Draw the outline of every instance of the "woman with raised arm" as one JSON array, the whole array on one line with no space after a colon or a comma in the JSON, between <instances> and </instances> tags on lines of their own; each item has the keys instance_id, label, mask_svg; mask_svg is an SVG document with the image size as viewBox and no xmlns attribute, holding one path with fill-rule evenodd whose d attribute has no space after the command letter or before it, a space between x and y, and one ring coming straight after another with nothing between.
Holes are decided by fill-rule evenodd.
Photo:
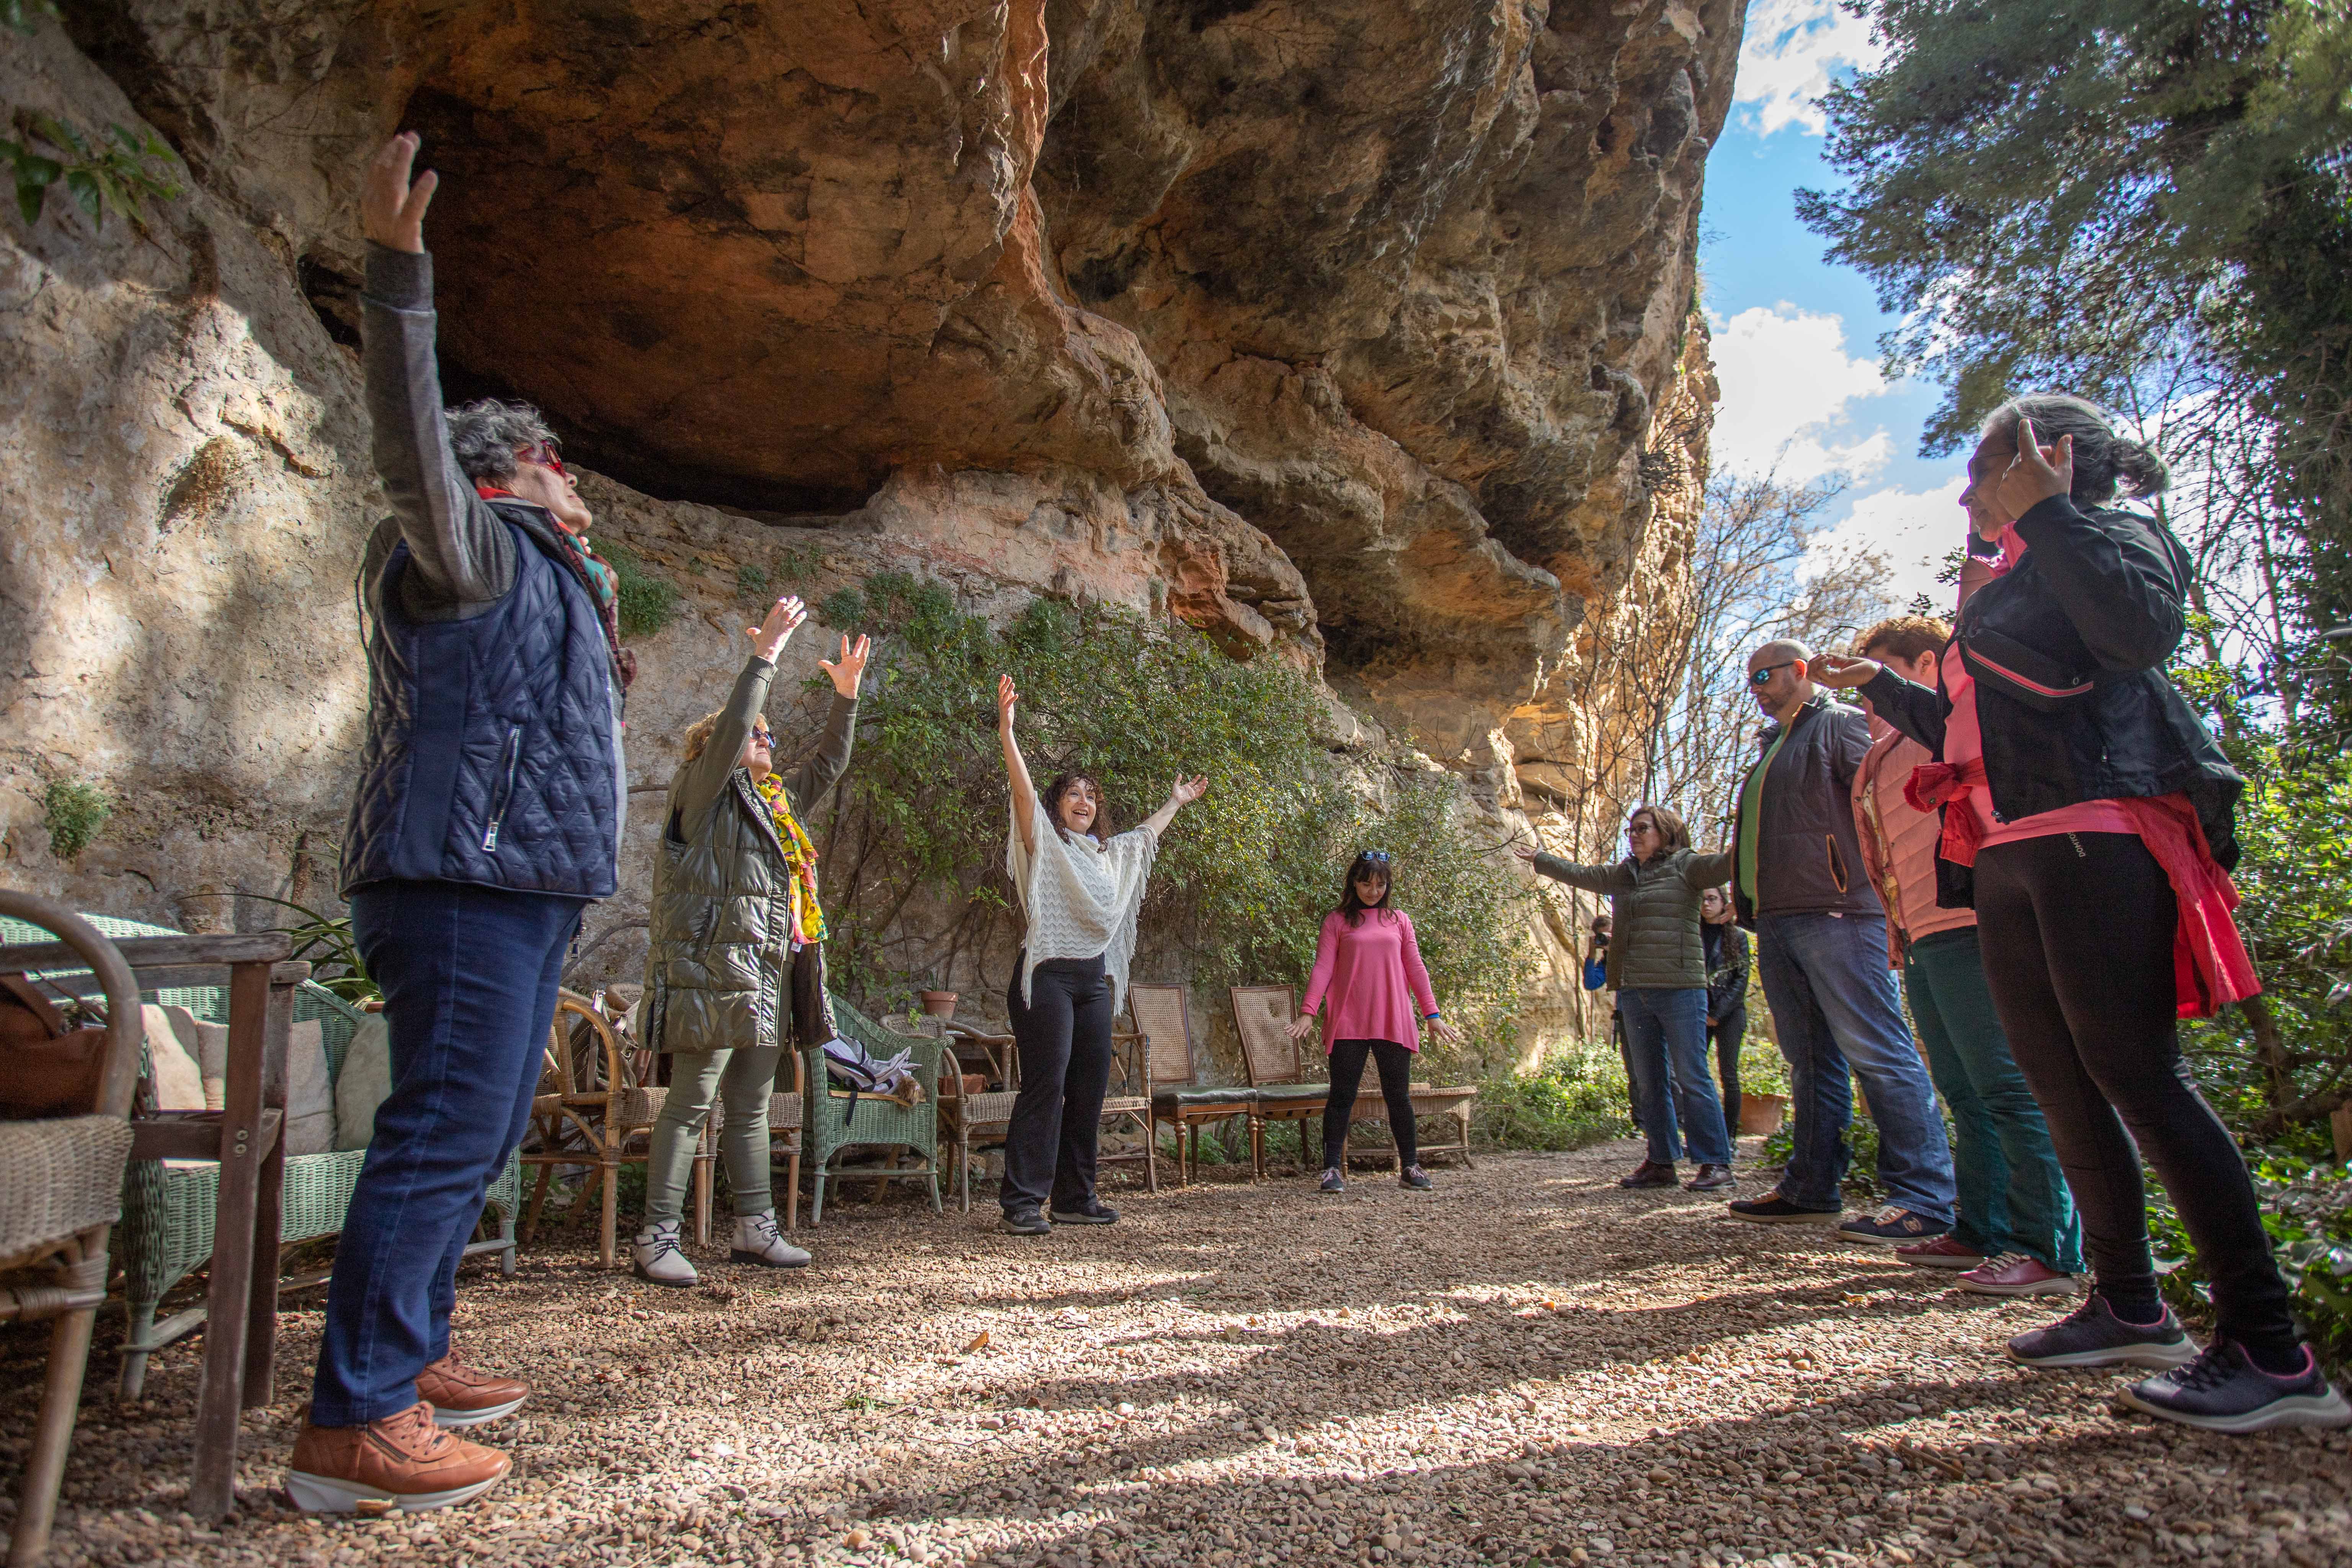
<instances>
[{"instance_id":1,"label":"woman with raised arm","mask_svg":"<svg viewBox=\"0 0 2352 1568\"><path fill-rule=\"evenodd\" d=\"M1012 788L1007 867L1027 927L1007 996L1023 1080L1008 1131L1001 1199L1005 1231L1023 1236L1049 1234L1053 1224L1108 1225L1118 1216L1096 1195L1097 1140L1112 1050L1112 1021L1124 996L1140 901L1160 836L1180 809L1205 793L1206 778L1178 779L1160 810L1135 829L1110 837L1101 786L1089 773L1073 769L1055 777L1040 798L1014 738L1016 683L1004 675L998 694L1000 740Z\"/></svg>"},{"instance_id":2,"label":"woman with raised arm","mask_svg":"<svg viewBox=\"0 0 2352 1568\"><path fill-rule=\"evenodd\" d=\"M670 1089L650 1135L645 1228L634 1237L633 1266L638 1277L673 1289L693 1286L699 1275L679 1248L684 1194L696 1145L716 1099L726 1104L722 1142L735 1215L731 1260L773 1268L803 1267L811 1255L783 1241L775 1223L768 1111L779 1065L793 1045L833 1037L821 945L827 930L818 894L815 849L798 816L842 777L852 756L859 683L870 641L843 637L838 659L820 661L836 693L815 753L788 778L773 769L771 735L761 715L782 648L807 615L801 599L785 596L768 614L726 705L689 728L669 794L651 900L644 1037L648 1048L674 1055Z\"/></svg>"},{"instance_id":3,"label":"woman with raised arm","mask_svg":"<svg viewBox=\"0 0 2352 1568\"><path fill-rule=\"evenodd\" d=\"M1870 658L1823 657L1813 679L1864 692L1876 713L1929 751L1906 787L1910 805L1942 816L1936 855L1937 903L1976 910L1985 977L2018 1066L2041 1108L2083 1221L2095 1282L2087 1302L2063 1321L2010 1340L2011 1356L2036 1366L2170 1368L2125 1389L2125 1403L2161 1418L2221 1432L2352 1425L2352 1408L2329 1384L2297 1326L2240 1149L2198 1089L2179 1048L2177 1021L2254 994L2259 984L2233 922L2234 805L2244 784L2164 670L2183 636L2195 568L2187 552L2158 518L2111 504L2120 488L2139 498L2166 488L2165 466L2092 404L2065 395L2013 399L1985 420L1960 500L1971 524L1970 553L1994 563L1964 603L1927 687ZM2217 1334L2201 1353L2159 1296L2150 1258L2141 1157L2159 1173L2210 1280Z\"/></svg>"},{"instance_id":4,"label":"woman with raised arm","mask_svg":"<svg viewBox=\"0 0 2352 1568\"><path fill-rule=\"evenodd\" d=\"M1376 1062L1389 1121L1398 1152L1401 1185L1426 1191L1433 1183L1417 1162L1416 1125L1410 1093L1411 1065L1424 1025L1449 1043L1460 1040L1460 1032L1441 1016L1410 917L1390 905L1393 863L1388 851L1369 849L1359 854L1347 873L1341 901L1326 915L1300 1016L1288 1028L1293 1040L1305 1038L1322 1009L1324 1043L1329 1060L1329 1090L1323 1120L1325 1155L1320 1191L1344 1193L1346 1142L1367 1057Z\"/></svg>"}]
</instances>

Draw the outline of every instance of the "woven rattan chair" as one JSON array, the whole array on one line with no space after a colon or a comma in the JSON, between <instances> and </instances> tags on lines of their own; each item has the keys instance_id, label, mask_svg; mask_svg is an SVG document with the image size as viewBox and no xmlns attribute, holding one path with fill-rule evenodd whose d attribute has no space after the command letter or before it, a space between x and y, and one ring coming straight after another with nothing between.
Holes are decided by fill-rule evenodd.
<instances>
[{"instance_id":1,"label":"woven rattan chair","mask_svg":"<svg viewBox=\"0 0 2352 1568\"><path fill-rule=\"evenodd\" d=\"M1182 984L1139 983L1129 987L1129 1012L1141 1039L1150 1092L1150 1122L1155 1142L1159 1124L1170 1124L1175 1131L1179 1184L1188 1184L1198 1163L1200 1129L1249 1115L1256 1096L1252 1089L1236 1086L1203 1086L1196 1083L1187 990Z\"/></svg>"},{"instance_id":2,"label":"woven rattan chair","mask_svg":"<svg viewBox=\"0 0 2352 1568\"><path fill-rule=\"evenodd\" d=\"M141 1396L148 1357L203 1324L206 1309L199 1304L158 1324L155 1316L166 1293L214 1255L219 1168L214 1161L132 1161L125 1184L122 1225L113 1239L116 1260L123 1270L130 1331L125 1345L120 1394L127 1400ZM365 1158L364 1148L289 1157L284 1162L280 1238L289 1243L338 1234ZM295 989L293 1020L319 1024L331 1081L339 1079L362 1013L322 986L307 981ZM520 1163L511 1158L489 1187L486 1204L498 1214L498 1236L468 1245L467 1254L499 1251L502 1273L513 1274L521 1192ZM185 1006L198 1020L224 1024L229 1020L226 986L165 987L142 994L147 1004ZM84 917L100 933L111 939L183 935L167 927L95 914ZM46 934L28 923L0 916L0 939L13 942L45 940ZM142 1071L149 1068L142 1038Z\"/></svg>"},{"instance_id":3,"label":"woven rattan chair","mask_svg":"<svg viewBox=\"0 0 2352 1568\"><path fill-rule=\"evenodd\" d=\"M130 1119L140 1072L142 1021L134 977L118 952L93 926L42 899L0 889L0 910L15 926L64 941L86 960L106 994L108 1031L97 1100L85 1114L40 1121L0 1122L0 1321L53 1320L47 1376L10 1538L8 1568L30 1568L47 1551L79 1401L98 1310L106 1298L110 1230L121 1213L123 1184L133 1138Z\"/></svg>"},{"instance_id":4,"label":"woven rattan chair","mask_svg":"<svg viewBox=\"0 0 2352 1568\"><path fill-rule=\"evenodd\" d=\"M970 1171L972 1143L982 1134L1006 1134L1018 1096L1017 1051L1013 1036L990 1034L948 1022L943 1030L953 1047L969 1047L982 1055L991 1068L998 1069L1003 1089L968 1090L952 1047L939 1072L940 1140L952 1148L955 1164L953 1179L961 1212L970 1212Z\"/></svg>"},{"instance_id":5,"label":"woven rattan chair","mask_svg":"<svg viewBox=\"0 0 2352 1568\"><path fill-rule=\"evenodd\" d=\"M813 1180L811 1226L820 1225L827 1182L852 1179L928 1181L933 1212L943 1212L939 1184L938 1131L939 1067L947 1047L940 1038L907 1036L889 1031L837 995L831 999L838 1028L878 1058L887 1059L904 1050L911 1053L919 1094L910 1106L869 1094L853 1096L831 1086L821 1041L803 1048L802 1131ZM868 1146L893 1147L920 1157L913 1163L844 1172L835 1168L833 1160L845 1150Z\"/></svg>"}]
</instances>

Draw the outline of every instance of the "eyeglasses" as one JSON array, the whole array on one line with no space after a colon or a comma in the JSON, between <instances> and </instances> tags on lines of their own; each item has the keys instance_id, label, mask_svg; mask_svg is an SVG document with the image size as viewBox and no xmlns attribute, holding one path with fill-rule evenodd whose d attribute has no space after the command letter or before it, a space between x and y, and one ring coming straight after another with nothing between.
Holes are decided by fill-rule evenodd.
<instances>
[{"instance_id":1,"label":"eyeglasses","mask_svg":"<svg viewBox=\"0 0 2352 1568\"><path fill-rule=\"evenodd\" d=\"M1649 834L1654 834L1660 831L1654 823L1646 819L1629 823L1626 832L1629 837Z\"/></svg>"},{"instance_id":2,"label":"eyeglasses","mask_svg":"<svg viewBox=\"0 0 2352 1568\"><path fill-rule=\"evenodd\" d=\"M560 478L568 479L568 473L551 443L540 442L517 453L518 460L530 463L549 468Z\"/></svg>"},{"instance_id":3,"label":"eyeglasses","mask_svg":"<svg viewBox=\"0 0 2352 1568\"><path fill-rule=\"evenodd\" d=\"M1748 679L1751 686L1760 688L1769 684L1774 672L1785 668L1790 668L1802 660L1790 660L1777 664L1769 665L1749 672Z\"/></svg>"}]
</instances>

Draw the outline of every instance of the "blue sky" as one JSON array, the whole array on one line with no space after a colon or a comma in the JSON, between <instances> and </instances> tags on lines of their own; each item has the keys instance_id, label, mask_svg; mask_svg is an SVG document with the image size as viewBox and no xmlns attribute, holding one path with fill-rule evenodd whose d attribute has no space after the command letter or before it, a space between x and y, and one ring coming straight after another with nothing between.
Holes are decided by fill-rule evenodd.
<instances>
[{"instance_id":1,"label":"blue sky","mask_svg":"<svg viewBox=\"0 0 2352 1568\"><path fill-rule=\"evenodd\" d=\"M1748 474L1773 469L1792 481L1842 476L1849 487L1829 515L1835 542L1864 542L1882 551L1896 571L1899 599L1919 592L1944 598L1935 581L1937 563L1959 537L1958 458L1920 459L1919 433L1939 399L1938 388L1914 380L1889 384L1877 371L1877 339L1893 320L1880 312L1867 280L1822 258L1826 242L1797 222L1792 193L1839 183L1822 160L1824 125L1814 101L1834 76L1877 58L1866 26L1829 0L1751 0L1732 116L1708 163L1701 262L1722 395L1713 448L1717 463Z\"/></svg>"}]
</instances>

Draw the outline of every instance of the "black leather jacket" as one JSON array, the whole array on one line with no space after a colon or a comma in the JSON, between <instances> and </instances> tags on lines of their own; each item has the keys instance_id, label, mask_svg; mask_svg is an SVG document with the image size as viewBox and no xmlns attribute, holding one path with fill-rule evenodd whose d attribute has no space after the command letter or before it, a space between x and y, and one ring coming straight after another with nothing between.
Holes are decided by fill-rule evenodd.
<instances>
[{"instance_id":1,"label":"black leather jacket","mask_svg":"<svg viewBox=\"0 0 2352 1568\"><path fill-rule=\"evenodd\" d=\"M2089 800L2143 798L2183 792L2194 806L2217 862L2229 869L2239 858L2233 809L2245 783L2162 669L2182 637L2193 566L2185 548L2155 520L2120 509L2081 510L2067 497L2053 497L2032 508L2015 525L2030 549L2015 567L1969 595L1942 659L1962 658L1974 681L1987 781L1996 816L2010 822ZM1885 669L1861 689L1879 715L1940 757L1951 700L1940 679L1932 691ZM1973 907L1970 872L1937 858L1937 902L1943 907Z\"/></svg>"}]
</instances>

